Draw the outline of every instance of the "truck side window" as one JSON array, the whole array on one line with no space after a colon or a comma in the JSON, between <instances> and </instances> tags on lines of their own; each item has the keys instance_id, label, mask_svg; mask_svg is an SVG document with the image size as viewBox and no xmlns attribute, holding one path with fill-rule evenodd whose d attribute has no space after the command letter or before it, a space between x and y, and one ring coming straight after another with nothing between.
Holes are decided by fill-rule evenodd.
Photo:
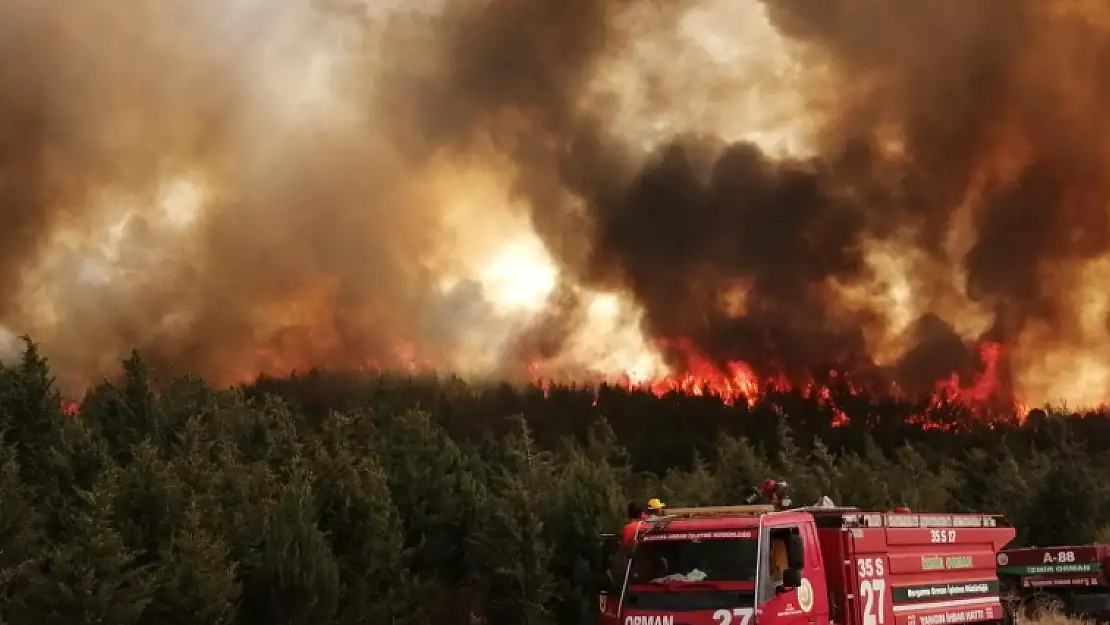
<instances>
[{"instance_id":1,"label":"truck side window","mask_svg":"<svg viewBox=\"0 0 1110 625\"><path fill-rule=\"evenodd\" d=\"M768 569L771 580L776 588L781 586L783 581L783 573L788 566L788 552L787 547L790 536L800 536L800 529L796 526L787 526L771 529L769 534L770 540L770 555Z\"/></svg>"}]
</instances>

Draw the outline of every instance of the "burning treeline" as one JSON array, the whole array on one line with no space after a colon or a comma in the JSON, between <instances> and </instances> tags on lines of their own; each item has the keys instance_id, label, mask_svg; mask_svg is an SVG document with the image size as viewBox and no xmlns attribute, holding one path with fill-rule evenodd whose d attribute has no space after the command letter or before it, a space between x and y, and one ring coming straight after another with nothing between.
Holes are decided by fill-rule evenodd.
<instances>
[{"instance_id":1,"label":"burning treeline","mask_svg":"<svg viewBox=\"0 0 1110 625\"><path fill-rule=\"evenodd\" d=\"M68 5L9 0L0 7L0 237L0 323L41 340L64 381L80 384L110 372L121 350L138 347L154 359L228 380L266 368L392 361L400 344L440 364L465 366L477 352L500 368L565 359L590 310L589 293L611 293L640 312L639 329L677 372L697 363L745 362L758 376L806 377L819 370L879 371L908 390L926 390L956 374L967 387L991 365L987 390L1029 401L1097 402L1110 395L1110 227L1107 207L1110 81L1110 10L1099 0L789 0L732 2L580 0L457 0L421 11L324 0L141 2L123 11L107 0ZM510 320L472 276L476 257L522 227L538 234L558 275L538 303ZM751 43L765 21L772 26L736 58L715 49ZM774 133L790 133L791 149L773 149ZM581 356L574 365L602 367Z\"/></svg>"}]
</instances>

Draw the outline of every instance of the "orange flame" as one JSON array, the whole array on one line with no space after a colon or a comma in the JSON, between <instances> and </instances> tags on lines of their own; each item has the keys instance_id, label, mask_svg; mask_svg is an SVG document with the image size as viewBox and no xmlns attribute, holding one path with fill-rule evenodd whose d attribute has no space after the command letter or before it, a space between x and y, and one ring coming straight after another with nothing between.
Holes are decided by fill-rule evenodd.
<instances>
[{"instance_id":1,"label":"orange flame","mask_svg":"<svg viewBox=\"0 0 1110 625\"><path fill-rule=\"evenodd\" d=\"M676 340L666 345L683 358L678 372L649 379L636 380L629 374L578 373L553 378L540 362L524 363L519 381L532 383L547 398L554 386L564 384L579 388L593 388L596 407L602 386L616 387L629 391L646 391L658 397L673 393L695 396L713 397L730 406L742 401L749 407L755 407L771 393L794 393L802 398L814 401L832 414L831 426L840 427L850 424L850 418L834 399L846 395L901 399L898 387L872 388L854 381L848 372L832 369L824 382L812 379L803 383L792 382L782 375L761 377L749 364L739 361L716 363L698 352L690 341ZM956 373L935 383L935 393L926 404L922 413L909 416L906 421L926 429L950 429L954 425L940 421L926 413L956 404L971 408L988 423L1002 415L1012 419L1020 414L1019 406L1002 398L998 376L1002 347L998 343L984 342L979 347L981 372L969 380L962 380ZM410 343L398 346L390 363L367 361L346 368L364 371L398 371L412 374L438 371L433 361L419 354ZM255 353L259 369L253 372L243 371L239 378L240 383L250 383L261 375L284 376L299 369L298 364L275 351ZM66 414L76 414L79 405L69 401L63 408Z\"/></svg>"}]
</instances>

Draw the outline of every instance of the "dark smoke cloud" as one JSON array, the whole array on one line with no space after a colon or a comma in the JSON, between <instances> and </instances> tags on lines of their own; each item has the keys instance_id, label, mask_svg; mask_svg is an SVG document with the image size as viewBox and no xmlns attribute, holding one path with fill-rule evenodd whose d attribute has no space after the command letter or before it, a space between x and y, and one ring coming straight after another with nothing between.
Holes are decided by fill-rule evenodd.
<instances>
[{"instance_id":1,"label":"dark smoke cloud","mask_svg":"<svg viewBox=\"0 0 1110 625\"><path fill-rule=\"evenodd\" d=\"M800 376L836 361L860 368L882 363L905 387L927 388L956 369L975 368L975 339L999 341L1029 395L1055 389L1028 381L1044 367L1039 350L1091 346L1091 327L1081 327L1075 296L1086 284L1085 263L1110 253L1105 189L1109 22L1100 3L1080 0L933 0L779 0L763 2L773 26L792 42L808 73L800 86L817 129L814 155L786 157L764 153L758 146L687 130L703 105L695 97L734 98L773 77L724 73L689 59L696 45L678 35L683 17L699 3L622 0L459 0L437 14L413 11L375 18L357 3L270 3L264 11L248 2L143 3L125 16L108 1L92 0L65 12L31 0L11 0L0 13L0 180L0 321L37 332L61 367L78 378L103 374L121 351L136 344L164 362L230 379L265 368L380 360L406 340L432 352L453 347L453 325L480 326L480 290L436 295L437 263L452 243L443 229L442 193L432 184L445 165L501 171L565 273L564 281L628 293L645 308L645 332L658 339L686 338L711 359L750 361L761 373ZM177 237L155 209L141 211L123 230L122 278L94 289L55 265L31 273L58 231L90 229L112 204L150 206L164 193L167 179L183 173L203 181L209 199L195 237ZM305 119L285 105L297 89L280 78L324 41L341 48L343 111ZM553 295L551 310L512 342L510 357L556 356L582 311L571 287ZM630 116L643 125L673 128L673 136L649 153L616 129ZM891 297L876 284L893 273L909 284L909 319L895 324ZM40 310L27 302L27 283L58 295L56 310ZM72 242L73 255L92 251Z\"/></svg>"},{"instance_id":2,"label":"dark smoke cloud","mask_svg":"<svg viewBox=\"0 0 1110 625\"><path fill-rule=\"evenodd\" d=\"M1081 344L1076 298L1083 264L1110 253L1106 183L1106 115L1110 62L1106 10L1095 2L1059 1L916 2L911 0L778 0L764 2L773 25L831 78L810 83L813 113L823 119L816 156L786 160L768 157L753 145L678 135L644 163L633 161L630 148L607 133L605 111L582 106L599 60L637 34L616 29L611 16L632 3L590 1L549 3L489 2L444 20L434 36L445 56L432 75L415 78L427 99L450 108L431 107L423 126L434 145L469 146L478 132L519 163L516 190L530 199L537 228L570 267L588 282L630 291L647 311L646 329L657 338L688 337L704 352L720 360L746 359L764 373L804 374L829 363L873 364L868 339L891 331L879 305L852 297L878 277L867 255L881 241L906 250L917 319L899 332L903 349L892 370L902 385L919 390L977 364L977 338L1025 348L1020 365L1036 371L1038 349ZM978 333L958 335L956 326L978 305L995 321ZM744 292L741 312L722 295L738 283ZM671 21L686 8L670 3Z\"/></svg>"}]
</instances>

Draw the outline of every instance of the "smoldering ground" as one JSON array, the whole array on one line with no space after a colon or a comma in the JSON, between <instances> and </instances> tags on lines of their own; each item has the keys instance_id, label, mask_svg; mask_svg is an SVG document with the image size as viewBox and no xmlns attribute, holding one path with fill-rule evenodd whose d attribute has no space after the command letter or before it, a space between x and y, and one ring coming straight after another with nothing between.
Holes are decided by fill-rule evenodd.
<instances>
[{"instance_id":1,"label":"smoldering ground","mask_svg":"<svg viewBox=\"0 0 1110 625\"><path fill-rule=\"evenodd\" d=\"M643 305L645 332L656 338L684 337L713 359L747 359L761 372L799 375L832 362L889 367L904 385L917 388L976 365L975 341L1000 341L1016 391L1035 400L1110 385L1106 379L1073 386L1066 365L1109 368L1106 303L1097 286L1109 276L1105 195L1106 10L1095 1L785 0L764 3L771 22L790 42L797 65L790 87L813 134L809 152L785 157L721 134L722 117L744 127L746 93L782 94L766 85L787 79L750 68L734 73L701 51L711 43L680 33L690 10L725 11L724 3L581 0L494 0L449 2L439 14L382 13L358 4L169 2L120 9L98 0L64 12L27 0L10 0L0 11L1 68L0 205L5 221L0 248L0 320L41 340L59 369L77 380L109 372L121 350L137 345L159 360L229 380L262 368L379 361L404 342L436 354L456 347L450 320L428 325L428 310L443 310L438 277L461 263L445 217L471 189L460 169L497 173L564 270L564 281L623 292ZM546 355L557 353L578 311L560 290L559 311L520 331ZM332 65L327 97L306 85L321 47ZM185 236L179 223L192 187L203 188L203 204ZM478 204L458 219L480 232L497 207ZM741 39L749 29L736 13L716 19ZM119 245L91 244L91 233L107 224ZM74 260L89 253L103 256L99 274ZM642 142L671 134L646 154ZM479 296L467 314L484 316ZM513 355L535 352L516 341ZM781 106L766 96L761 109Z\"/></svg>"}]
</instances>

